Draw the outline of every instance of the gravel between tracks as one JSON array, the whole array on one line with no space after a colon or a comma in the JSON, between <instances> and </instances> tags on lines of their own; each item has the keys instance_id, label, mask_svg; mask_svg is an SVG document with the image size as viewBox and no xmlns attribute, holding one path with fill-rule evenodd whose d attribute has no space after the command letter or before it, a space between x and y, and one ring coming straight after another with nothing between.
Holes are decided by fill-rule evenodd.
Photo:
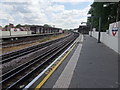
<instances>
[{"instance_id":1,"label":"gravel between tracks","mask_svg":"<svg viewBox=\"0 0 120 90\"><path fill-rule=\"evenodd\" d=\"M2 71L2 75L3 74L9 71L10 70L11 70L20 65L24 63L29 61L34 58L40 54L43 54L41 53L45 51L44 50L42 51L40 50L42 49L39 50L35 52L33 52L24 56L17 58L11 61L0 65L0 70ZM63 37L63 36L62 35L62 37ZM60 37L59 36L59 38L60 38ZM57 39L57 38L56 37L56 39Z\"/></svg>"}]
</instances>

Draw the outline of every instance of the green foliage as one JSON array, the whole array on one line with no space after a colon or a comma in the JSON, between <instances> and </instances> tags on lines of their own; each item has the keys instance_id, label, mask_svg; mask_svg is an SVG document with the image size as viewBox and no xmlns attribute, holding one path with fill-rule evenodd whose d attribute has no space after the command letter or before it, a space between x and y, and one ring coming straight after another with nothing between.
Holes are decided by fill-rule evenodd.
<instances>
[{"instance_id":1,"label":"green foliage","mask_svg":"<svg viewBox=\"0 0 120 90\"><path fill-rule=\"evenodd\" d=\"M64 29L64 31L68 31L68 29Z\"/></svg>"},{"instance_id":2,"label":"green foliage","mask_svg":"<svg viewBox=\"0 0 120 90\"><path fill-rule=\"evenodd\" d=\"M117 13L118 2L111 3L109 2L94 2L91 6L90 10L89 10L88 14L91 14L92 18L90 16L88 19L88 23L92 24L93 27L97 28L98 31L99 21L99 17L103 18L102 19L101 23L102 21L101 28L102 30L100 31L105 31L109 28L109 24L115 22L116 21ZM106 5L106 7L103 6Z\"/></svg>"},{"instance_id":3,"label":"green foliage","mask_svg":"<svg viewBox=\"0 0 120 90\"><path fill-rule=\"evenodd\" d=\"M51 27L51 25L45 24L44 23L44 27Z\"/></svg>"},{"instance_id":4,"label":"green foliage","mask_svg":"<svg viewBox=\"0 0 120 90\"><path fill-rule=\"evenodd\" d=\"M6 28L10 25L5 25L4 29L5 28Z\"/></svg>"},{"instance_id":5,"label":"green foliage","mask_svg":"<svg viewBox=\"0 0 120 90\"><path fill-rule=\"evenodd\" d=\"M19 28L23 25L19 24L15 26L17 27L15 28Z\"/></svg>"}]
</instances>

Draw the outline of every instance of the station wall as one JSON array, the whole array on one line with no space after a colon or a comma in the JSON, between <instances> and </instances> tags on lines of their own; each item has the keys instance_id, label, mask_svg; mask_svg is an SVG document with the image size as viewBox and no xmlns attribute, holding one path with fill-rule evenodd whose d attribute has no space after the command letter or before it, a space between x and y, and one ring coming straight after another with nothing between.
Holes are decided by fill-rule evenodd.
<instances>
[{"instance_id":1,"label":"station wall","mask_svg":"<svg viewBox=\"0 0 120 90\"><path fill-rule=\"evenodd\" d=\"M101 34L100 41L110 48L114 50L115 51L120 54L120 46L119 48L120 42L120 25L118 27L118 31L117 31L115 36L110 33L112 33L111 30L109 34L107 30L107 32L101 32ZM91 35L98 40L98 32L94 30L93 29L92 34L90 30L89 35ZM111 28L111 23L110 26ZM120 22L118 23L120 24Z\"/></svg>"}]
</instances>

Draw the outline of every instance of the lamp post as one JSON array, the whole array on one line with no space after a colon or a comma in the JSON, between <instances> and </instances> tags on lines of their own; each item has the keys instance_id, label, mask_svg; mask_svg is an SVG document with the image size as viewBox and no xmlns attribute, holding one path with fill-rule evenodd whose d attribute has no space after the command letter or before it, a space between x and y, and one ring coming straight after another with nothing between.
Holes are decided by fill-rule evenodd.
<instances>
[{"instance_id":1,"label":"lamp post","mask_svg":"<svg viewBox=\"0 0 120 90\"><path fill-rule=\"evenodd\" d=\"M91 27L91 30L90 28L91 32L90 36L92 37L92 26L93 18L99 18L99 28L98 37L98 41L96 42L101 43L100 41L101 31L101 16L91 16L91 25L90 23Z\"/></svg>"},{"instance_id":2,"label":"lamp post","mask_svg":"<svg viewBox=\"0 0 120 90\"><path fill-rule=\"evenodd\" d=\"M10 34L11 37L11 30L9 30Z\"/></svg>"},{"instance_id":3,"label":"lamp post","mask_svg":"<svg viewBox=\"0 0 120 90\"><path fill-rule=\"evenodd\" d=\"M101 26L102 18L102 14L98 16L91 16L94 17L98 17L99 19L99 26L98 39L98 43L101 43L100 39L101 37ZM106 7L107 5L106 6L104 5L101 7ZM102 8L100 10L102 13Z\"/></svg>"},{"instance_id":4,"label":"lamp post","mask_svg":"<svg viewBox=\"0 0 120 90\"><path fill-rule=\"evenodd\" d=\"M99 28L98 39L98 43L101 43L100 39L101 33L101 17L99 17Z\"/></svg>"},{"instance_id":5,"label":"lamp post","mask_svg":"<svg viewBox=\"0 0 120 90\"><path fill-rule=\"evenodd\" d=\"M101 43L100 39L101 33L101 16L91 16L91 22L92 20L92 18L99 18L99 28L98 37L98 41L96 42ZM91 23L91 35L89 36L92 36L92 22Z\"/></svg>"}]
</instances>

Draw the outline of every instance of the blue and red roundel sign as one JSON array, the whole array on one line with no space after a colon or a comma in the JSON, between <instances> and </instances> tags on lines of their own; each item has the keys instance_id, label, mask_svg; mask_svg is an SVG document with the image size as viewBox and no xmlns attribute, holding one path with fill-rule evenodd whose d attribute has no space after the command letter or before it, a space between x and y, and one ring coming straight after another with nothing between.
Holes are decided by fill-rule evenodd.
<instances>
[{"instance_id":1,"label":"blue and red roundel sign","mask_svg":"<svg viewBox=\"0 0 120 90\"><path fill-rule=\"evenodd\" d=\"M115 36L118 31L118 27L117 23L114 23L113 26L112 31L112 35Z\"/></svg>"},{"instance_id":2,"label":"blue and red roundel sign","mask_svg":"<svg viewBox=\"0 0 120 90\"><path fill-rule=\"evenodd\" d=\"M17 30L15 27L14 29L15 33Z\"/></svg>"}]
</instances>

